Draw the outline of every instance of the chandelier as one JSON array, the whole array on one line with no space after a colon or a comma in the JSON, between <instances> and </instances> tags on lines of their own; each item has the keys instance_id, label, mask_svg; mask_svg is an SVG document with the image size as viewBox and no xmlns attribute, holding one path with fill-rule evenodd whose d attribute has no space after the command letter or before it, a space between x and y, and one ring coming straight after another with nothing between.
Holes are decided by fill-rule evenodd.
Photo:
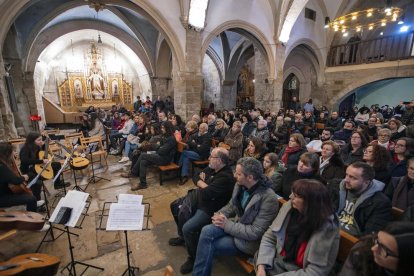
<instances>
[{"instance_id":1,"label":"chandelier","mask_svg":"<svg viewBox=\"0 0 414 276\"><path fill-rule=\"evenodd\" d=\"M379 27L384 27L388 24L398 23L399 24L403 24L403 9L396 7L387 7L385 8L372 8L364 10L358 11L353 12L339 17L332 21L330 21L328 17L325 20L325 28L333 29L336 32L341 31L347 37L348 31L361 32L365 30L372 30Z\"/></svg>"}]
</instances>

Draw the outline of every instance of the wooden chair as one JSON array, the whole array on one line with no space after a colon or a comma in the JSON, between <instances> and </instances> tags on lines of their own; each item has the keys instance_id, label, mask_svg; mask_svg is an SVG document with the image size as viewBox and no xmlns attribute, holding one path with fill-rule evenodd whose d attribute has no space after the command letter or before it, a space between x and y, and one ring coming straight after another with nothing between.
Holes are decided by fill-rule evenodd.
<instances>
[{"instance_id":1,"label":"wooden chair","mask_svg":"<svg viewBox=\"0 0 414 276\"><path fill-rule=\"evenodd\" d=\"M94 136L90 137L84 137L80 139L82 148L84 149L84 152L91 162L96 160L94 156L99 156L99 161L101 164L102 160L102 156L104 159L107 167L108 167L107 158L107 153L103 146L102 140L102 136ZM95 147L96 144L96 151L90 152L87 150L91 148L91 147Z\"/></svg>"},{"instance_id":2,"label":"wooden chair","mask_svg":"<svg viewBox=\"0 0 414 276\"><path fill-rule=\"evenodd\" d=\"M170 164L162 166L158 166L159 172L160 186L164 185L163 184L163 176L165 172L177 170L177 177L180 177L180 170L179 172L180 167L179 165L173 162L170 163ZM177 142L177 152L182 153L184 150L186 144L182 142Z\"/></svg>"},{"instance_id":3,"label":"wooden chair","mask_svg":"<svg viewBox=\"0 0 414 276\"><path fill-rule=\"evenodd\" d=\"M72 150L75 144L78 144L83 137L84 139L84 136L82 132L77 132L79 133L65 134L65 143L66 147L67 147ZM80 152L83 148L82 145L80 150L78 146L78 148Z\"/></svg>"},{"instance_id":4,"label":"wooden chair","mask_svg":"<svg viewBox=\"0 0 414 276\"><path fill-rule=\"evenodd\" d=\"M325 124L321 123L315 123L315 128L318 133L321 134L322 132L325 128Z\"/></svg>"}]
</instances>

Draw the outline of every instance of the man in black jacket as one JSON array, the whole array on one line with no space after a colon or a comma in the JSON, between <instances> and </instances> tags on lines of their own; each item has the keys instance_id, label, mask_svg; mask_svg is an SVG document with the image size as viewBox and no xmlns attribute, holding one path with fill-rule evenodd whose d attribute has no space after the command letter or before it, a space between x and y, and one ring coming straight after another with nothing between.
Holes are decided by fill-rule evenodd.
<instances>
[{"instance_id":1,"label":"man in black jacket","mask_svg":"<svg viewBox=\"0 0 414 276\"><path fill-rule=\"evenodd\" d=\"M209 166L199 174L193 177L194 184L198 187L197 192L197 204L195 213L189 220L188 219L180 230L178 220L176 222L178 227L179 237L170 239L169 244L173 246L185 244L188 254L187 261L182 265L180 270L182 275L191 272L195 258L199 236L202 228L206 225L210 224L211 218L215 212L224 206L230 200L235 182L232 171L229 165L229 152L223 148L215 148L212 152L209 158ZM177 214L172 214L176 217Z\"/></svg>"},{"instance_id":2,"label":"man in black jacket","mask_svg":"<svg viewBox=\"0 0 414 276\"><path fill-rule=\"evenodd\" d=\"M194 134L189 137L187 145L188 150L184 150L180 157L179 164L182 167L181 170L182 181L181 184L184 184L188 179L190 165L191 161L198 160L206 160L210 154L211 138L210 134L208 132L208 126L205 122L199 125L199 132Z\"/></svg>"},{"instance_id":3,"label":"man in black jacket","mask_svg":"<svg viewBox=\"0 0 414 276\"><path fill-rule=\"evenodd\" d=\"M342 118L338 117L338 112L334 111L331 113L331 117L329 118L328 119L326 124L325 127L329 127L334 129L334 131L339 131L341 129L342 123Z\"/></svg>"}]
</instances>

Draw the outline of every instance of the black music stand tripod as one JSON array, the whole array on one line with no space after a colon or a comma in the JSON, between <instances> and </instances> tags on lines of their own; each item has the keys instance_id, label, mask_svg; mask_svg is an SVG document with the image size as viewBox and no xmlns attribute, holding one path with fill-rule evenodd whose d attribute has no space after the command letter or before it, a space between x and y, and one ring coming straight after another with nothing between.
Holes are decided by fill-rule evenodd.
<instances>
[{"instance_id":1,"label":"black music stand tripod","mask_svg":"<svg viewBox=\"0 0 414 276\"><path fill-rule=\"evenodd\" d=\"M91 146L89 149L89 153L91 160L90 160L92 172L92 176L88 179L88 184L85 189L86 189L89 184L92 183L96 183L100 181L101 180L110 181L109 179L97 176L95 176L94 168L93 153L96 150L97 146L97 145L95 146Z\"/></svg>"}]
</instances>

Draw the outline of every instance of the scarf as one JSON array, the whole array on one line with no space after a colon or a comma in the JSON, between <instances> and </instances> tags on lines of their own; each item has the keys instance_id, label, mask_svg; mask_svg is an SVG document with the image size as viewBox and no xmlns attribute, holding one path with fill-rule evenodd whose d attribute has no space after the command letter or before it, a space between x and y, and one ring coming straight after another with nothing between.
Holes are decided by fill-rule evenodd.
<instances>
[{"instance_id":1,"label":"scarf","mask_svg":"<svg viewBox=\"0 0 414 276\"><path fill-rule=\"evenodd\" d=\"M281 160L286 166L288 162L288 158L290 153L294 153L300 150L302 148L298 146L299 147L291 147L287 146L285 149L284 154L282 156Z\"/></svg>"},{"instance_id":2,"label":"scarf","mask_svg":"<svg viewBox=\"0 0 414 276\"><path fill-rule=\"evenodd\" d=\"M324 161L323 162L322 157L320 157L320 174L322 174L325 168L329 165L329 160L332 158L330 157Z\"/></svg>"}]
</instances>

